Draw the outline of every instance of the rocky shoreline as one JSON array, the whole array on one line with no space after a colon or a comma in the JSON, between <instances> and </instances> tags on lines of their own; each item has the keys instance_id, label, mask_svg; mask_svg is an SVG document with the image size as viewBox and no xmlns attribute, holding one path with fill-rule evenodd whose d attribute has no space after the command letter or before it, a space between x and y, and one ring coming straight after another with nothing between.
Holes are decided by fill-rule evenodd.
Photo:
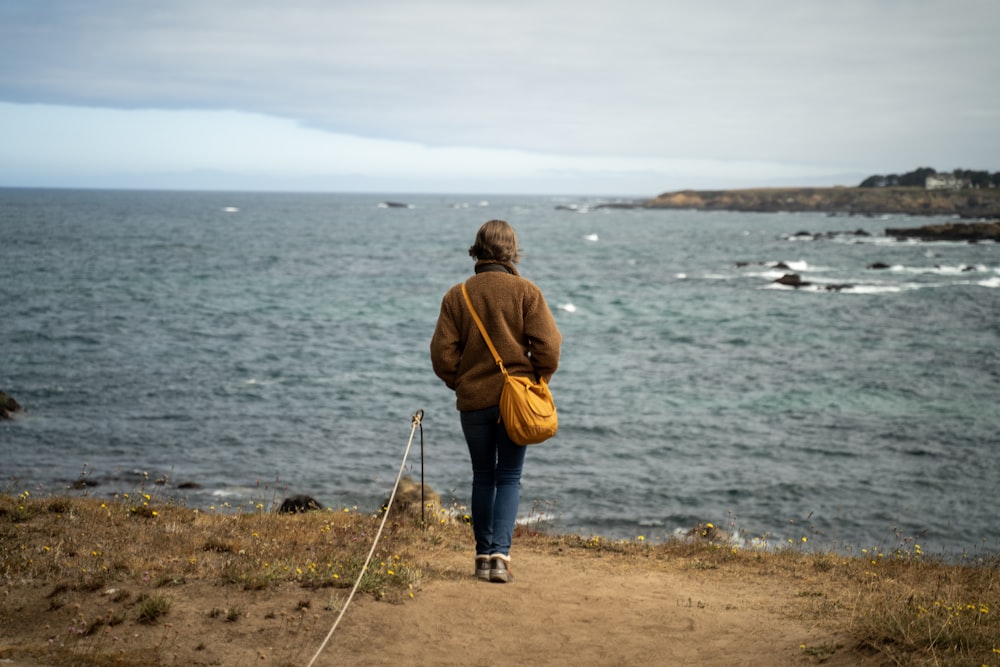
<instances>
[{"instance_id":1,"label":"rocky shoreline","mask_svg":"<svg viewBox=\"0 0 1000 667\"><path fill-rule=\"evenodd\" d=\"M899 239L914 239L926 241L964 241L974 243L982 241L1000 242L1000 222L981 222L977 223L948 223L932 225L927 225L915 228L887 228L885 232L887 236Z\"/></svg>"},{"instance_id":2,"label":"rocky shoreline","mask_svg":"<svg viewBox=\"0 0 1000 667\"><path fill-rule=\"evenodd\" d=\"M882 188L830 187L826 188L769 188L709 191L687 190L664 193L634 206L651 209L726 210L748 212L821 212L832 214L871 216L889 214L956 216L960 218L1000 220L1000 189L928 190L918 187L888 187Z\"/></svg>"}]
</instances>

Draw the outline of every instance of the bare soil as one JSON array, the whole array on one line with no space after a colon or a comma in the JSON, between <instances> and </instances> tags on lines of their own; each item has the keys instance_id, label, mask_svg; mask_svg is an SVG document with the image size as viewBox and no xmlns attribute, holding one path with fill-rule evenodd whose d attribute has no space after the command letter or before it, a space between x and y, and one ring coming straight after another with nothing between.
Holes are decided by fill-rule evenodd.
<instances>
[{"instance_id":1,"label":"bare soil","mask_svg":"<svg viewBox=\"0 0 1000 667\"><path fill-rule=\"evenodd\" d=\"M565 548L527 539L528 544L514 549L511 584L491 584L474 579L472 556L450 546L418 556L416 566L425 573L413 597L392 603L364 593L356 596L314 665L453 665L460 666L543 665L789 665L810 664L845 665L879 664L872 656L856 651L826 611L840 604L828 581L815 581L774 568L773 564L741 560L725 566L701 561L698 557L646 558ZM49 582L5 586L0 615L0 663L30 667L57 664L246 665L306 665L320 649L347 596L347 589L309 589L291 581L261 590L196 580L155 589L171 599L170 609L157 623L141 624L131 612L120 624L102 626L88 636L81 635L89 620L113 612L125 581L92 591L56 590Z\"/></svg>"},{"instance_id":2,"label":"bare soil","mask_svg":"<svg viewBox=\"0 0 1000 667\"><path fill-rule=\"evenodd\" d=\"M445 665L487 667L535 665L986 665L1000 667L1000 570L996 556L984 555L953 565L925 557L918 544L908 542L849 555L806 549L806 541L777 548L741 548L727 542L727 534L708 524L685 539L652 544L639 538L618 541L517 529L512 557L513 583L492 584L475 579L471 530L458 514L429 514L406 502L387 520L349 508L290 515L265 511L260 503L233 513L206 512L159 502L143 490L111 500L0 495L0 665L45 666L261 665L283 667L314 665ZM371 549L374 555L362 579L356 579Z\"/></svg>"}]
</instances>

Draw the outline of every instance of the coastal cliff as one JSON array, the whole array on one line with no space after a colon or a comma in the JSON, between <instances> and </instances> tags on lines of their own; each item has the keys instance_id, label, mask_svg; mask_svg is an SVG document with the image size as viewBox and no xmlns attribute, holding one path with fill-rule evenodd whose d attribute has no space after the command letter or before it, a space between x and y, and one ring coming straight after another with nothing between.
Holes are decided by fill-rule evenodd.
<instances>
[{"instance_id":1,"label":"coastal cliff","mask_svg":"<svg viewBox=\"0 0 1000 667\"><path fill-rule=\"evenodd\" d=\"M825 188L769 188L703 191L689 190L663 193L643 204L645 208L666 209L726 210L752 212L824 212L834 214L865 215L896 214L919 215L946 215L976 219L1000 219L1000 189L967 189L952 191L932 190L916 187L861 188L857 187L829 187Z\"/></svg>"}]
</instances>

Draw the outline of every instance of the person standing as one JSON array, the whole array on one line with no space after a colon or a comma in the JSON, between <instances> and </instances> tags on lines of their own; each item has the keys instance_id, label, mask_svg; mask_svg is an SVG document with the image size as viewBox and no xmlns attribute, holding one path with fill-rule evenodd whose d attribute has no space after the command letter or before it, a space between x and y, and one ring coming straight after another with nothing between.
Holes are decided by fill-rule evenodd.
<instances>
[{"instance_id":1,"label":"person standing","mask_svg":"<svg viewBox=\"0 0 1000 667\"><path fill-rule=\"evenodd\" d=\"M521 476L527 448L511 441L500 418L499 401L504 379L464 300L461 283L446 291L429 348L434 373L453 391L473 469L471 503L472 526L476 545L475 574L478 579L500 583L511 583L510 551L519 502ZM562 337L540 289L519 274L515 266L521 258L516 232L505 220L491 220L482 225L468 254L476 260L473 276L464 285L509 373L548 382L558 368Z\"/></svg>"}]
</instances>

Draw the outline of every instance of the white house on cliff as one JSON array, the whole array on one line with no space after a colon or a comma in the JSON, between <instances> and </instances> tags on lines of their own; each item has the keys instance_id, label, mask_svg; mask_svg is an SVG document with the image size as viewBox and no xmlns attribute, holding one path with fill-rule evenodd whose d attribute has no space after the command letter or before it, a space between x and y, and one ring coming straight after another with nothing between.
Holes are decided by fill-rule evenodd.
<instances>
[{"instance_id":1,"label":"white house on cliff","mask_svg":"<svg viewBox=\"0 0 1000 667\"><path fill-rule=\"evenodd\" d=\"M925 180L925 189L930 190L959 190L971 187L971 181L966 178L959 178L953 174L945 173L939 173L927 176Z\"/></svg>"}]
</instances>

